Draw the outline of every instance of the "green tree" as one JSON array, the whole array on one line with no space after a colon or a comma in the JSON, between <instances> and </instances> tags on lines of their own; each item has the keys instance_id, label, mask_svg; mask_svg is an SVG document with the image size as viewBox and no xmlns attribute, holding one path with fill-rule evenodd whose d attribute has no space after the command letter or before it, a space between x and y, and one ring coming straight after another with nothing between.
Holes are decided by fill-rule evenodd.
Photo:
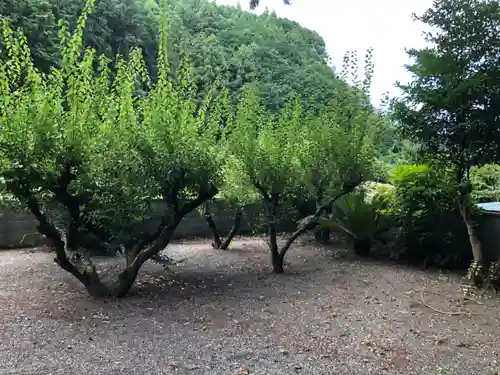
<instances>
[{"instance_id":1,"label":"green tree","mask_svg":"<svg viewBox=\"0 0 500 375\"><path fill-rule=\"evenodd\" d=\"M355 52L349 52L345 55L343 68L339 77L339 84L335 93L335 99L331 106L324 110L320 116L309 116L305 121L307 125L303 129L303 137L308 143L302 147L308 151L302 154L298 154L299 168L303 173L303 181L293 198L294 206L300 209L301 216L310 215L311 224L317 222L319 217L330 212L332 196L336 198L339 191L343 194L350 192L357 185L368 178L372 178L376 153L374 142L377 138L382 117L371 106L369 95L374 68L372 62L372 50L368 50L366 54L363 80L359 75L359 68ZM316 238L325 243L329 237L328 228L316 227ZM346 84L350 81L351 85Z\"/></svg>"},{"instance_id":2,"label":"green tree","mask_svg":"<svg viewBox=\"0 0 500 375\"><path fill-rule=\"evenodd\" d=\"M471 183L474 188L472 192L473 201L482 203L487 202L496 202L500 201L500 165L496 164L487 164L480 167L473 167L470 173Z\"/></svg>"},{"instance_id":3,"label":"green tree","mask_svg":"<svg viewBox=\"0 0 500 375\"><path fill-rule=\"evenodd\" d=\"M44 75L33 66L26 38L10 29L5 21L2 26L3 43L7 52L0 65L1 113L1 159L0 172L7 193L15 197L30 210L39 222L38 230L53 242L56 263L79 280L92 296L125 296L133 284L142 265L165 248L183 217L216 195L222 162L216 141L217 130L206 125L205 110L195 111L194 87L186 60L182 65L179 74L182 79L175 87L167 76L169 69L166 32L167 20L163 3L161 31L159 35L158 78L143 98L134 94L138 86L150 84L140 50L132 50L129 60L117 59L116 74L112 78L107 57L100 57L95 70L95 49L82 49L84 28L93 8L93 0L88 0L73 35L63 26L60 33L62 43L61 66ZM146 219L149 205L159 197L163 203L162 219L154 232L135 232L119 243L126 260L126 267L109 280L100 274L83 248L87 246L83 232L90 232L99 237L110 227L122 226L131 230ZM51 218L54 206L58 207L65 218L59 225Z\"/></svg>"},{"instance_id":4,"label":"green tree","mask_svg":"<svg viewBox=\"0 0 500 375\"><path fill-rule=\"evenodd\" d=\"M250 87L245 93L238 107L234 126L230 130L230 142L231 152L241 174L241 181L245 182L258 193L265 209L268 229L268 238L274 272L282 274L284 257L295 240L302 234L318 225L321 216L337 199L353 190L365 177L372 158L366 136L367 123L363 110L357 113L339 105L319 116L312 116L303 112L298 100L291 101L278 116L269 115L263 107L254 87ZM299 221L296 232L289 236L281 247L278 242L276 227L276 220L283 214L288 202L300 192L309 191L317 204L315 212ZM352 116L352 123L342 123L344 115ZM341 108L350 113L342 113L335 109Z\"/></svg>"},{"instance_id":5,"label":"green tree","mask_svg":"<svg viewBox=\"0 0 500 375\"><path fill-rule=\"evenodd\" d=\"M472 1L458 0L435 0L432 8L427 10L424 14L414 18L432 27L437 31L427 33L426 38L430 46L420 50L413 49L408 52L415 62L407 67L413 75L413 81L407 85L400 85L405 97L395 104L395 114L407 136L416 140L420 145L425 155L446 165L450 164L454 167L459 191L458 202L460 211L468 231L474 259L472 270L482 267L483 257L480 243L475 232L475 226L472 220L470 196L472 188L469 179L469 171L471 167L493 162L498 159L500 140L499 122L500 116L500 50L498 26L500 22L500 4L495 0L476 0Z\"/></svg>"},{"instance_id":6,"label":"green tree","mask_svg":"<svg viewBox=\"0 0 500 375\"><path fill-rule=\"evenodd\" d=\"M255 9L260 4L260 0L250 0L250 9ZM287 5L289 5L291 4L291 0L283 0L283 3Z\"/></svg>"},{"instance_id":7,"label":"green tree","mask_svg":"<svg viewBox=\"0 0 500 375\"><path fill-rule=\"evenodd\" d=\"M258 201L258 196L241 177L242 173L238 169L239 165L235 163L235 159L229 155L228 139L224 131L220 131L218 140L219 150L225 161L222 171L222 178L218 187L219 192L213 200L207 202L200 208L200 212L205 219L210 230L211 230L213 239L212 246L216 249L227 249L238 232L240 228L243 216L243 211L244 207ZM230 102L228 90L224 88L218 93L219 97L214 106L210 109L209 126L213 128L222 128L231 129L233 121L233 111ZM233 213L233 220L232 227L224 238L217 226L212 213L212 206L215 201L219 201L224 204L225 208Z\"/></svg>"}]
</instances>

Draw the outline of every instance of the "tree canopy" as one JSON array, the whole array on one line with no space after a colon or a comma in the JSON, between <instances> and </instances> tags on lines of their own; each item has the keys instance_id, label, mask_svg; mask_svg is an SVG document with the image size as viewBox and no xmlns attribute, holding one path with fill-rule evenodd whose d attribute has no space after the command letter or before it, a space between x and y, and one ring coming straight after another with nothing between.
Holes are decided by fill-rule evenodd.
<instances>
[{"instance_id":1,"label":"tree canopy","mask_svg":"<svg viewBox=\"0 0 500 375\"><path fill-rule=\"evenodd\" d=\"M165 248L177 226L184 216L215 196L223 160L216 137L219 123L207 121L206 106L197 111L195 103L195 90L187 60L179 67L179 83L175 86L168 75L169 69L167 46L167 19L163 8L158 57L159 73L152 85L139 49L132 49L128 59L117 58L115 75L110 73L109 61L104 55L97 57L94 48L82 48L85 23L93 10L94 0L88 0L73 33L63 26L60 32L62 64L45 75L33 65L27 40L22 34L14 32L4 20L2 27L2 40L7 52L0 65L1 112L0 167L4 192L17 198L38 219L40 232L53 242L57 264L81 281L92 295L124 296L132 285L142 264ZM104 242L112 241L114 236L121 235L118 241L126 260L126 267L111 281L103 279L84 250L87 246L85 232L90 232ZM151 201L160 198L165 206L155 232L137 232L138 225L146 219ZM51 216L56 206L62 212L63 222L55 222ZM137 86L148 86L147 94L139 97L135 94ZM71 254L77 254L77 261L70 259Z\"/></svg>"},{"instance_id":2,"label":"tree canopy","mask_svg":"<svg viewBox=\"0 0 500 375\"><path fill-rule=\"evenodd\" d=\"M260 0L250 0L250 9L254 9L259 6L260 2ZM291 4L291 0L283 0L283 3L287 5L289 5Z\"/></svg>"},{"instance_id":3,"label":"tree canopy","mask_svg":"<svg viewBox=\"0 0 500 375\"><path fill-rule=\"evenodd\" d=\"M412 49L408 54L415 60L408 68L414 79L409 85L400 85L405 97L395 105L396 116L407 136L416 140L421 144L427 154L431 154L455 165L463 171L475 165L479 165L497 160L500 142L500 32L498 28L500 21L500 4L493 0L456 1L448 0L435 0L433 8L416 18L438 30L427 34L427 40L431 46L420 50Z\"/></svg>"}]
</instances>

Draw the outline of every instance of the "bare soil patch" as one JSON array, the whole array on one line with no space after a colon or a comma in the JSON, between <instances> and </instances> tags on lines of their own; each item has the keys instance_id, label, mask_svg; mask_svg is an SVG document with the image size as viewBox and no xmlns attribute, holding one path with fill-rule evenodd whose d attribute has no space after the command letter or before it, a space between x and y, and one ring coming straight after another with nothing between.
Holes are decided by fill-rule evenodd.
<instances>
[{"instance_id":1,"label":"bare soil patch","mask_svg":"<svg viewBox=\"0 0 500 375\"><path fill-rule=\"evenodd\" d=\"M265 241L260 238L239 238L228 251L210 249L208 239L172 244L165 252L178 259L187 258L171 275L155 264L146 264L130 297L120 300L95 300L86 294L77 281L55 265L47 251L17 250L0 252L0 374L66 374L70 375L149 374L241 375L324 374L399 374L432 375L436 374L481 375L495 374L500 370L499 357L500 302L496 297L463 301L459 277L357 259L335 248L319 247L307 242L295 245L289 252L285 275L272 275ZM104 269L117 261L102 261Z\"/></svg>"}]
</instances>

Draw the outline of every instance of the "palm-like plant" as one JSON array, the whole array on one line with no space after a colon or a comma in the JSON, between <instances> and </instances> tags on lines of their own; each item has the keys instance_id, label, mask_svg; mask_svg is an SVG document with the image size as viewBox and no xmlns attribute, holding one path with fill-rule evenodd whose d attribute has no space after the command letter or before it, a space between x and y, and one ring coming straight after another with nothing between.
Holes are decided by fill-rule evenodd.
<instances>
[{"instance_id":1,"label":"palm-like plant","mask_svg":"<svg viewBox=\"0 0 500 375\"><path fill-rule=\"evenodd\" d=\"M322 218L319 223L321 227L339 231L345 234L350 238L355 253L362 256L368 255L378 234L385 229L385 223L381 211L385 205L384 201L376 197L368 199L365 191L362 189L353 194L342 197L335 204L333 212L330 216Z\"/></svg>"}]
</instances>

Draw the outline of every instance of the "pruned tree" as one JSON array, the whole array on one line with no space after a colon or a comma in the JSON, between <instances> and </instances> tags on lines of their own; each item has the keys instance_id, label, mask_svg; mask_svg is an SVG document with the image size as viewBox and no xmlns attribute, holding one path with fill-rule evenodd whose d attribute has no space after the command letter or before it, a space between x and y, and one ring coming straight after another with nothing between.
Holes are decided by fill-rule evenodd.
<instances>
[{"instance_id":1,"label":"pruned tree","mask_svg":"<svg viewBox=\"0 0 500 375\"><path fill-rule=\"evenodd\" d=\"M282 274L284 257L292 244L299 236L317 226L320 218L337 199L353 190L364 179L365 142L358 132L362 127L346 126L333 120L328 112L318 117L304 114L298 101L291 101L278 117L268 116L261 106L254 88L250 87L246 92L238 107L235 124L231 131L231 140L230 145L232 154L240 165L241 179L246 182L258 192L265 208L268 230L268 238L274 272ZM278 242L276 223L286 202L299 191L311 190L317 204L315 212L299 221L295 232L290 235L281 247Z\"/></svg>"},{"instance_id":2,"label":"pruned tree","mask_svg":"<svg viewBox=\"0 0 500 375\"><path fill-rule=\"evenodd\" d=\"M2 26L3 44L7 51L0 64L0 123L2 130L0 137L0 172L6 191L25 205L39 222L38 230L52 242L55 253L55 262L78 279L92 296L125 296L133 284L142 265L165 248L183 217L217 194L222 162L216 142L216 129L205 126L205 111L196 111L193 99L194 84L190 77L188 63L184 62L177 83L168 79L166 13L162 15L158 58L159 74L156 82L150 85L140 50L131 51L128 61L118 58L114 77L110 74L109 61L104 57L96 58L94 49L82 49L83 33L88 15L92 12L94 0L88 0L74 32L70 33L65 25L61 24L61 67L52 69L48 74L41 73L33 66L26 38L10 29L5 21ZM108 244L116 237L125 259L125 267L116 275L99 275L91 259L84 250L88 245L83 234L90 232ZM159 200L162 204L160 224L153 231L134 229L148 218L149 206ZM64 220L58 223L51 219L53 206L58 206ZM150 86L145 95L136 95L142 85ZM118 235L112 229L124 227ZM164 13L167 5L161 4Z\"/></svg>"},{"instance_id":3,"label":"pruned tree","mask_svg":"<svg viewBox=\"0 0 500 375\"><path fill-rule=\"evenodd\" d=\"M404 93L403 98L395 103L395 114L407 136L417 141L423 154L443 167L452 167L456 176L458 207L468 232L474 260L469 276L477 282L481 281L480 272L484 260L480 242L476 234L472 213L472 203L470 199L472 188L469 178L470 168L498 161L500 141L500 33L500 4L494 0L435 0L432 7L416 19L432 27L436 31L425 33L429 47L420 50L412 49L407 52L414 62L406 67L414 78L409 84L400 86Z\"/></svg>"},{"instance_id":4,"label":"pruned tree","mask_svg":"<svg viewBox=\"0 0 500 375\"><path fill-rule=\"evenodd\" d=\"M233 109L230 103L229 93L227 88L222 88L218 94L218 100L214 101L209 111L211 115L207 117L207 124L211 128L220 130L217 136L219 147L219 153L224 159L224 165L221 174L220 186L218 186L219 193L211 200L204 203L199 210L201 214L204 218L212 234L212 248L226 250L229 246L241 227L243 216L243 211L246 206L257 201L259 196L245 183L241 179L242 175L238 169L239 165L234 163L234 159L230 154L230 149L228 145L231 140L228 133L223 129L231 129L233 122ZM221 232L214 218L212 207L216 201L223 203L226 209L232 213L232 225L225 237Z\"/></svg>"},{"instance_id":5,"label":"pruned tree","mask_svg":"<svg viewBox=\"0 0 500 375\"><path fill-rule=\"evenodd\" d=\"M368 49L365 56L364 76L360 77L359 69L356 52L346 52L344 62L339 78L339 84L336 90L334 103L319 116L308 116L304 119L303 134L304 141L303 152L297 154L299 169L303 171L302 183L295 195L294 205L298 206L302 202L314 203L314 207L310 204L306 208L310 210L308 217L316 223L318 218L329 214L332 201L337 199L339 193L343 195L349 192L366 179L372 177L376 153L374 142L382 116L374 110L370 102L369 94L374 68L372 61L372 50ZM316 230L316 239L326 243L329 236L329 229L318 226Z\"/></svg>"}]
</instances>

